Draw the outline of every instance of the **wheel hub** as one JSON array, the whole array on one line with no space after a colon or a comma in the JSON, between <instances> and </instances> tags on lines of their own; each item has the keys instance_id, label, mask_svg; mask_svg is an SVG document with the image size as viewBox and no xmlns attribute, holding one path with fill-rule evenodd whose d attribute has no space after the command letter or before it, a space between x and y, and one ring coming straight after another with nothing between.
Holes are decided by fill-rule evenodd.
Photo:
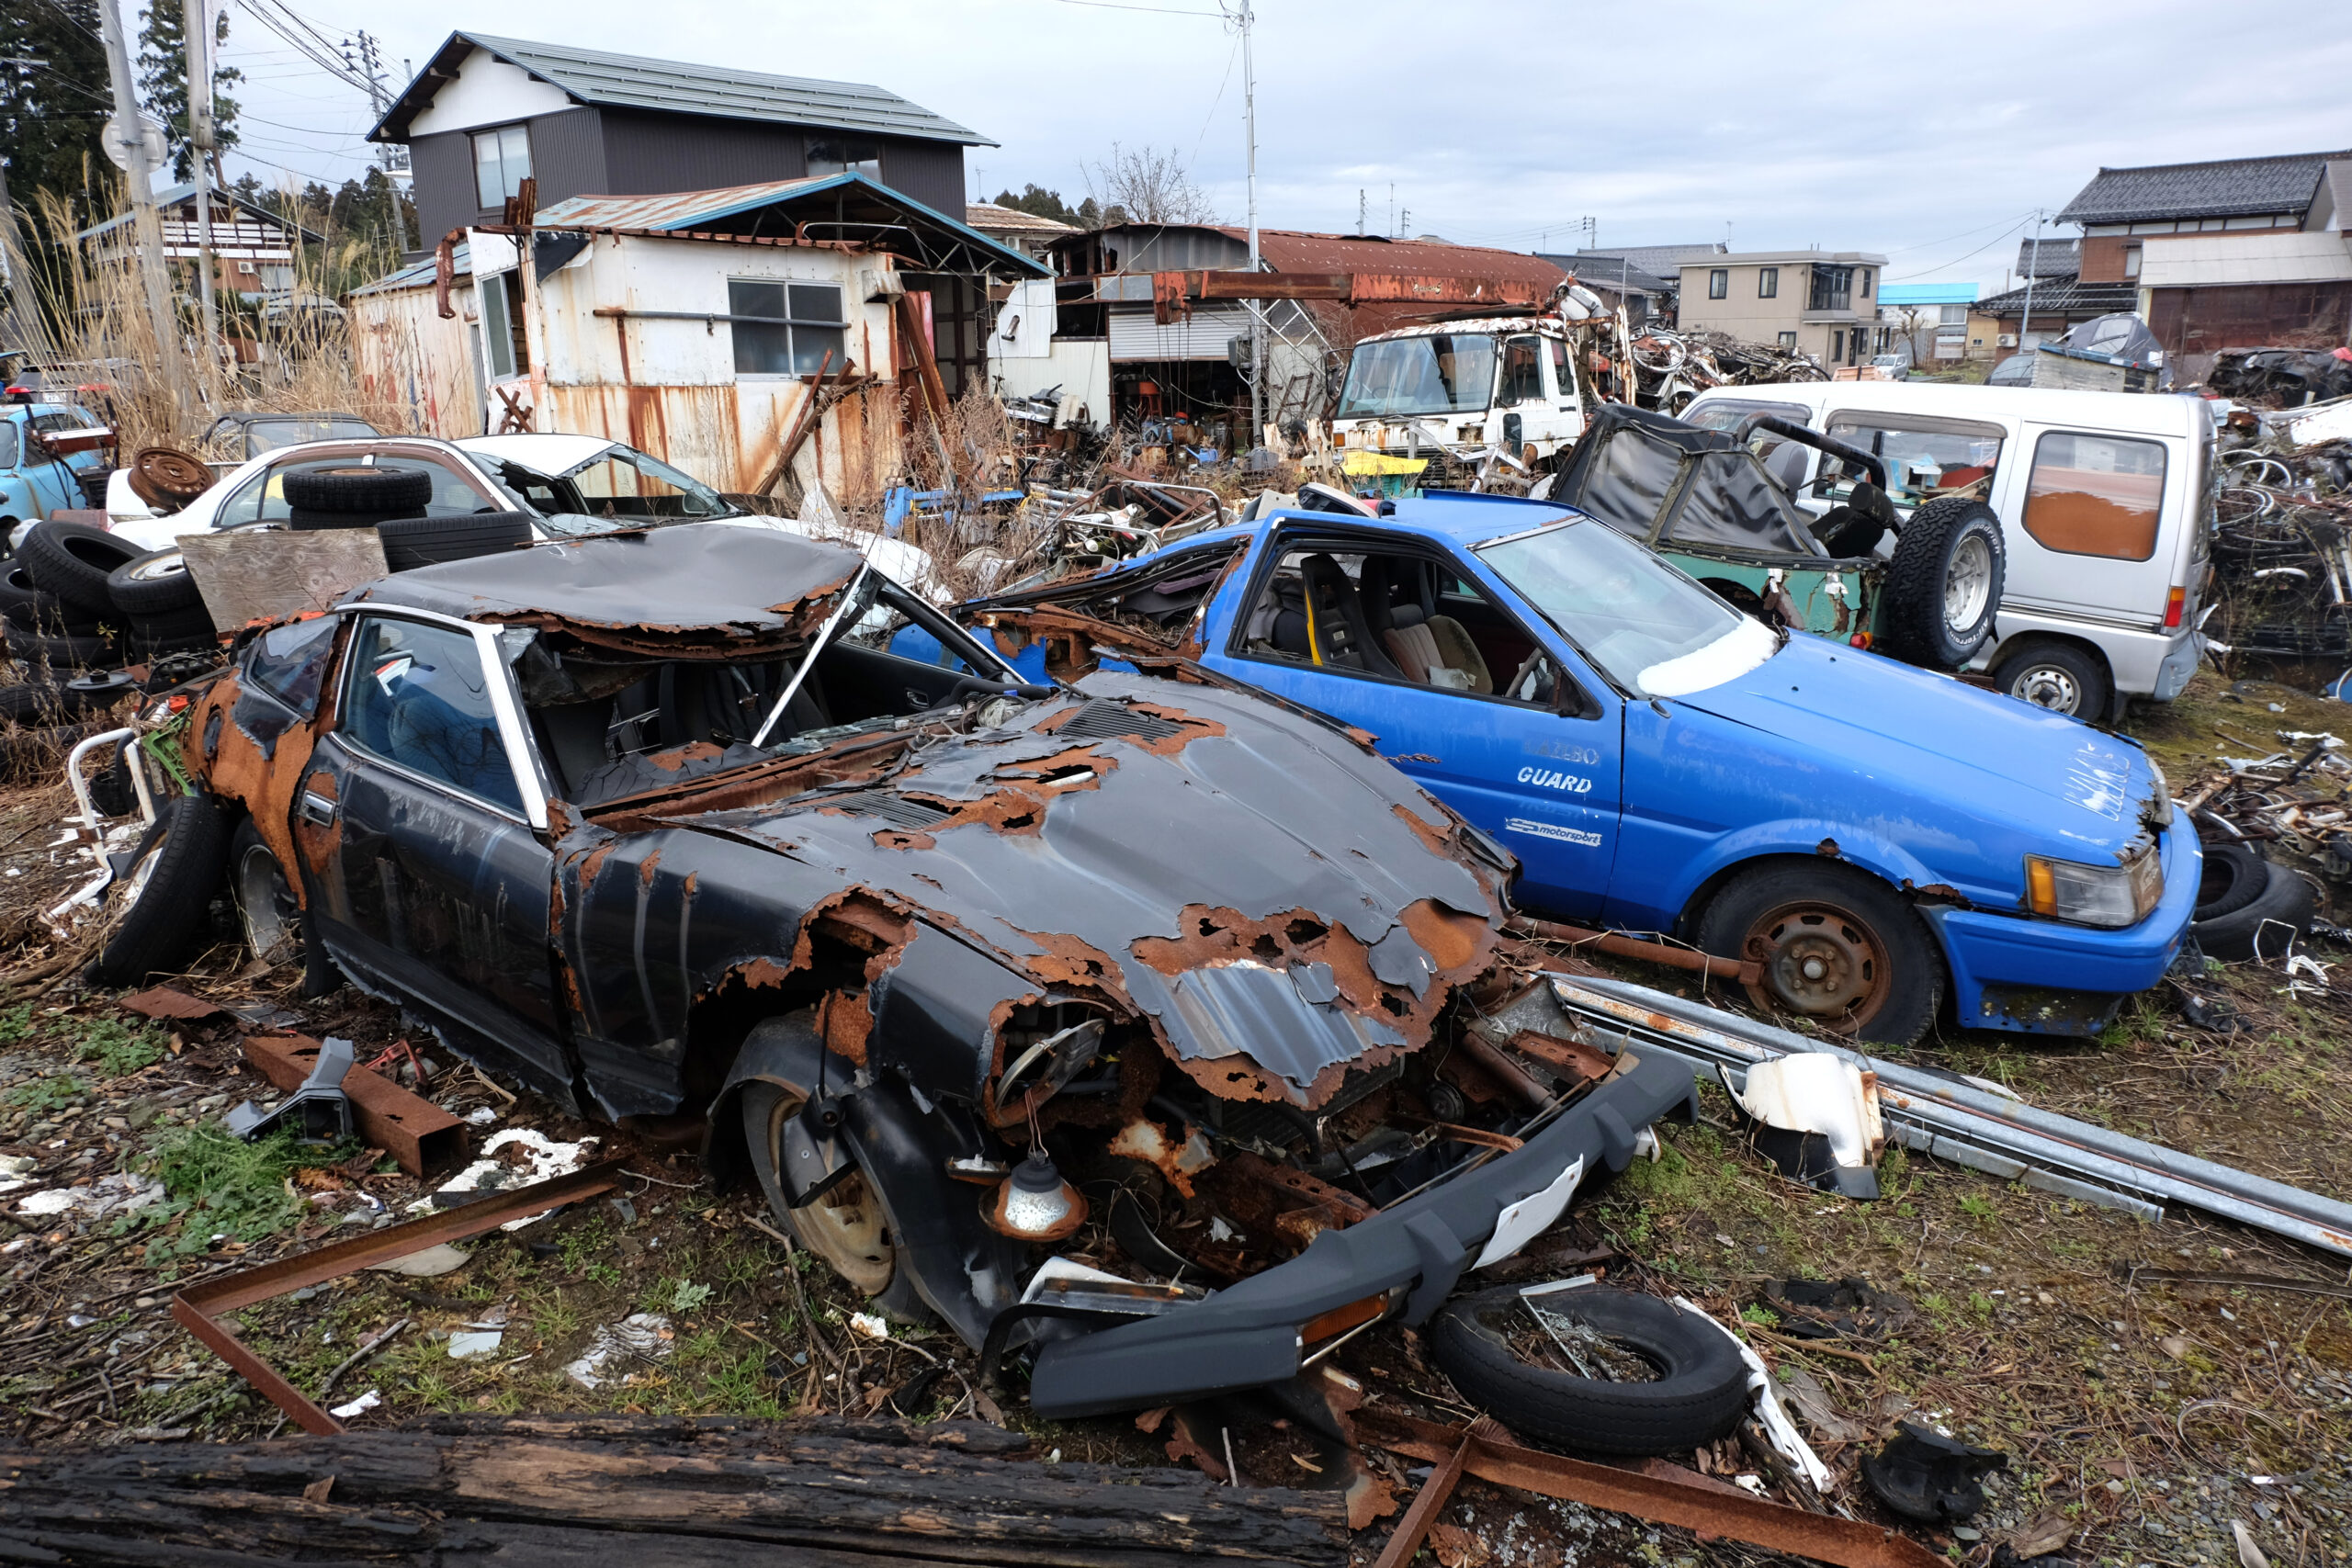
<instances>
[{"instance_id":1,"label":"wheel hub","mask_svg":"<svg viewBox=\"0 0 2352 1568\"><path fill-rule=\"evenodd\" d=\"M1964 634L1973 629L1981 618L1989 597L1992 565L1991 545L1981 535L1972 534L1962 540L1951 559L1947 576L1944 611L1947 628L1955 633Z\"/></svg>"},{"instance_id":2,"label":"wheel hub","mask_svg":"<svg viewBox=\"0 0 2352 1568\"><path fill-rule=\"evenodd\" d=\"M2011 694L2030 704L2061 713L2073 714L2078 711L2081 704L2081 688L2071 673L2062 668L2045 665L2031 668L2020 672L2011 684Z\"/></svg>"},{"instance_id":3,"label":"wheel hub","mask_svg":"<svg viewBox=\"0 0 2352 1568\"><path fill-rule=\"evenodd\" d=\"M1870 928L1849 911L1829 904L1804 903L1769 912L1755 924L1744 948L1762 967L1762 999L1782 1010L1816 1019L1842 1031L1858 1027L1877 1010L1888 992L1889 964L1883 947Z\"/></svg>"},{"instance_id":4,"label":"wheel hub","mask_svg":"<svg viewBox=\"0 0 2352 1568\"><path fill-rule=\"evenodd\" d=\"M290 888L274 857L266 849L257 845L248 849L235 868L234 891L249 949L254 957L274 964L289 955L299 926L299 911Z\"/></svg>"}]
</instances>

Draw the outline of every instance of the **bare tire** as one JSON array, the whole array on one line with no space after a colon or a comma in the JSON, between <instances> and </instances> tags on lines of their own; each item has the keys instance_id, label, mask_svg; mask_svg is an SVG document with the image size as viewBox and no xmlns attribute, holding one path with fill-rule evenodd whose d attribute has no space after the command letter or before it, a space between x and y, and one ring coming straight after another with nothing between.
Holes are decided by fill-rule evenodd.
<instances>
[{"instance_id":1,"label":"bare tire","mask_svg":"<svg viewBox=\"0 0 2352 1568\"><path fill-rule=\"evenodd\" d=\"M220 812L206 798L177 795L159 803L157 818L139 844L109 898L119 897L128 903L87 976L94 985L113 986L133 985L156 973L175 971L193 950L206 930L209 902L220 883L228 836Z\"/></svg>"},{"instance_id":2,"label":"bare tire","mask_svg":"<svg viewBox=\"0 0 2352 1568\"><path fill-rule=\"evenodd\" d=\"M432 501L434 476L423 469L395 467L355 466L285 473L282 491L289 509L300 512L335 513L370 513L379 518L414 515Z\"/></svg>"},{"instance_id":3,"label":"bare tire","mask_svg":"<svg viewBox=\"0 0 2352 1568\"><path fill-rule=\"evenodd\" d=\"M341 976L321 944L313 939L310 916L301 906L294 884L249 817L241 820L232 841L229 858L229 883L250 954L269 964L299 962L304 970L302 995L314 998L327 995L341 984Z\"/></svg>"},{"instance_id":4,"label":"bare tire","mask_svg":"<svg viewBox=\"0 0 2352 1568\"><path fill-rule=\"evenodd\" d=\"M2227 961L2284 958L2294 942L2309 932L2316 911L2317 896L2310 882L2289 867L2256 860L2262 879L2258 890L2245 903L2222 914L2197 919L2189 930L2200 951L2211 957Z\"/></svg>"},{"instance_id":5,"label":"bare tire","mask_svg":"<svg viewBox=\"0 0 2352 1568\"><path fill-rule=\"evenodd\" d=\"M1520 1347L1553 1344L1519 1287L1508 1286L1449 1302L1431 1325L1431 1346L1437 1362L1464 1397L1506 1426L1572 1450L1643 1457L1690 1450L1721 1438L1735 1427L1750 1404L1747 1366L1733 1343L1718 1327L1660 1299L1628 1291L1587 1286L1538 1295L1545 1317L1573 1331L1580 1329L1644 1361L1657 1375L1652 1381L1616 1381L1558 1371L1550 1361L1528 1359Z\"/></svg>"},{"instance_id":6,"label":"bare tire","mask_svg":"<svg viewBox=\"0 0 2352 1568\"><path fill-rule=\"evenodd\" d=\"M2106 716L2111 696L2111 685L2105 665L2096 655L2069 644L2042 642L2003 655L1990 672L1996 690L2038 706L2095 722Z\"/></svg>"},{"instance_id":7,"label":"bare tire","mask_svg":"<svg viewBox=\"0 0 2352 1568\"><path fill-rule=\"evenodd\" d=\"M37 525L25 536L17 553L35 587L93 616L107 617L116 610L107 581L113 570L143 553L136 547L104 529L71 523L45 522Z\"/></svg>"},{"instance_id":8,"label":"bare tire","mask_svg":"<svg viewBox=\"0 0 2352 1568\"><path fill-rule=\"evenodd\" d=\"M1889 652L1907 662L1936 669L1958 669L1974 658L1991 635L2005 580L2005 538L1999 516L1983 502L1947 497L1918 507L1905 525L1883 586L1881 625Z\"/></svg>"},{"instance_id":9,"label":"bare tire","mask_svg":"<svg viewBox=\"0 0 2352 1568\"><path fill-rule=\"evenodd\" d=\"M141 555L109 573L108 589L115 606L129 616L158 616L203 608L202 595L194 579L187 573L183 552L175 546Z\"/></svg>"},{"instance_id":10,"label":"bare tire","mask_svg":"<svg viewBox=\"0 0 2352 1568\"><path fill-rule=\"evenodd\" d=\"M518 513L505 513L484 516L418 517L385 521L378 525L389 570L395 572L498 553L531 544L535 537L529 523Z\"/></svg>"},{"instance_id":11,"label":"bare tire","mask_svg":"<svg viewBox=\"0 0 2352 1568\"><path fill-rule=\"evenodd\" d=\"M1932 1024L1943 993L1944 964L1926 925L1910 905L1878 877L1848 865L1794 859L1767 862L1732 877L1707 904L1694 934L1702 950L1759 963L1763 975L1747 991L1758 1009L1797 1015L1829 1032L1876 1043L1907 1046Z\"/></svg>"},{"instance_id":12,"label":"bare tire","mask_svg":"<svg viewBox=\"0 0 2352 1568\"><path fill-rule=\"evenodd\" d=\"M745 1084L741 1096L744 1134L753 1168L773 1212L808 1248L864 1294L879 1294L889 1286L895 1271L895 1250L880 1204L862 1172L848 1176L815 1201L799 1208L790 1207L779 1177L784 1123L800 1112L805 1098L763 1079Z\"/></svg>"}]
</instances>

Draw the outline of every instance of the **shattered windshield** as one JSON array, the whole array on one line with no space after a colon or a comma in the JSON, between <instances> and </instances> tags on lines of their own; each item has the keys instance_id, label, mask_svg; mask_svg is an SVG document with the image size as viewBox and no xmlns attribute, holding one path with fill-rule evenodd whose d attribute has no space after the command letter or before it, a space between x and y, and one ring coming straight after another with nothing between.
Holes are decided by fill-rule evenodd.
<instances>
[{"instance_id":1,"label":"shattered windshield","mask_svg":"<svg viewBox=\"0 0 2352 1568\"><path fill-rule=\"evenodd\" d=\"M1345 383L1334 417L1340 419L1486 412L1495 383L1495 344L1490 335L1444 333L1358 344L1352 353Z\"/></svg>"},{"instance_id":2,"label":"shattered windshield","mask_svg":"<svg viewBox=\"0 0 2352 1568\"><path fill-rule=\"evenodd\" d=\"M518 501L548 518L552 531L569 536L581 536L655 524L739 515L741 512L709 486L646 454L616 446L555 476L543 473L508 458L495 464L500 481Z\"/></svg>"},{"instance_id":3,"label":"shattered windshield","mask_svg":"<svg viewBox=\"0 0 2352 1568\"><path fill-rule=\"evenodd\" d=\"M1580 520L1481 547L1475 552L1511 587L1544 613L1623 690L1643 696L1678 696L1720 684L1763 663L1780 647L1776 634L1662 563L1646 549L1609 528Z\"/></svg>"}]
</instances>

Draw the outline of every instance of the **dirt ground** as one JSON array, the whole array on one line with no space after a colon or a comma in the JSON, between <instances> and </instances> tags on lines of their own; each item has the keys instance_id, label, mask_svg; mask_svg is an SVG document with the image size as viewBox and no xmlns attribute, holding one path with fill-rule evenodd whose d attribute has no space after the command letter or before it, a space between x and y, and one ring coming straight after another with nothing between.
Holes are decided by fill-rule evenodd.
<instances>
[{"instance_id":1,"label":"dirt ground","mask_svg":"<svg viewBox=\"0 0 2352 1568\"><path fill-rule=\"evenodd\" d=\"M359 1421L395 1421L435 1411L613 1410L775 1416L822 1410L1002 1419L1073 1459L1166 1464L1180 1443L1124 1419L1045 1424L1010 1390L983 1386L975 1357L942 1329L891 1324L877 1339L856 1321L866 1303L778 1234L755 1195L711 1193L695 1160L516 1098L353 988L304 1003L290 972L247 973L224 925L220 945L175 985L230 1010L203 1021L152 1023L61 973L0 996L0 1154L16 1186L0 1201L0 1416L20 1442L256 1438L279 1417L167 1315L173 1288L392 1220L426 1188L356 1146L327 1156L236 1143L216 1130L228 1108L270 1091L241 1061L243 1034L263 1025L353 1038L363 1059L404 1038L435 1067L424 1090L486 1136L514 1127L630 1156L628 1190L468 1246L466 1264L433 1279L370 1272L238 1314L244 1339L323 1404L377 1396ZM2256 1286L2132 1280L2132 1269L2289 1278L2342 1289L2345 1261L2193 1215L2150 1224L1896 1151L1881 1167L1882 1199L1856 1204L1789 1183L1747 1148L1716 1091L1702 1124L1680 1129L1509 1269L1517 1279L1599 1269L1612 1281L1690 1298L1742 1329L1784 1380L1803 1371L1822 1392L1812 1433L1856 1517L1894 1523L1860 1482L1858 1461L1906 1418L2007 1454L1982 1514L1948 1534L1905 1527L1957 1562L1999 1563L2028 1522L2061 1516L2072 1562L2166 1568L2239 1563L2238 1522L2273 1565L2352 1564L2352 1299ZM2247 964L2184 978L2136 1000L2098 1041L2061 1042L1973 1032L1923 1044L1909 1058L2001 1080L2034 1103L2336 1196L2352 1192L2352 969L2325 989ZM1429 1552L1445 1566L1768 1562L1773 1556L1471 1482L1444 1510ZM2178 792L2208 758L2275 747L2274 731L2331 728L2340 705L2205 674L2179 704L2126 725L2158 753ZM0 942L12 947L72 878L56 848L64 792L51 784L0 793ZM1375 1400L1444 1420L1472 1413L1428 1360L1418 1335L1391 1325L1356 1337L1335 1359ZM1854 1337L1801 1340L1762 1296L1768 1281L1856 1279L1902 1298L1892 1325ZM1278 1429L1242 1443L1244 1481L1313 1484L1312 1450ZM616 1358L593 1389L568 1370L629 1314L656 1314L648 1353ZM2177 1005L2187 990L2230 1005L2235 1032L2192 1028ZM1758 1463L1732 1439L1685 1461L1713 1473L1752 1473ZM1401 1506L1425 1467L1376 1457ZM1357 1559L1375 1559L1395 1515L1358 1535ZM73 1207L28 1213L28 1199L62 1190ZM1618 972L1654 986L1668 973L1627 964Z\"/></svg>"}]
</instances>

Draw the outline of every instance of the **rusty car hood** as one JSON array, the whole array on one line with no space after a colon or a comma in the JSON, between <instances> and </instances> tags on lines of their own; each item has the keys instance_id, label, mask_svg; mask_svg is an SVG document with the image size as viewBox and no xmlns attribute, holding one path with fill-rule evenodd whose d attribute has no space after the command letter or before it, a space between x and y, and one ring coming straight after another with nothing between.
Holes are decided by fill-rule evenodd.
<instances>
[{"instance_id":1,"label":"rusty car hood","mask_svg":"<svg viewBox=\"0 0 2352 1568\"><path fill-rule=\"evenodd\" d=\"M1094 995L1150 1023L1169 1055L1215 1094L1314 1105L1328 1100L1351 1067L1377 1066L1423 1044L1452 991L1491 965L1509 861L1349 734L1246 694L1129 676L1097 673L1056 700L1033 705L1005 728L943 738L912 750L882 776L763 807L664 818L668 825L725 835L785 854L979 947L1050 991Z\"/></svg>"}]
</instances>

